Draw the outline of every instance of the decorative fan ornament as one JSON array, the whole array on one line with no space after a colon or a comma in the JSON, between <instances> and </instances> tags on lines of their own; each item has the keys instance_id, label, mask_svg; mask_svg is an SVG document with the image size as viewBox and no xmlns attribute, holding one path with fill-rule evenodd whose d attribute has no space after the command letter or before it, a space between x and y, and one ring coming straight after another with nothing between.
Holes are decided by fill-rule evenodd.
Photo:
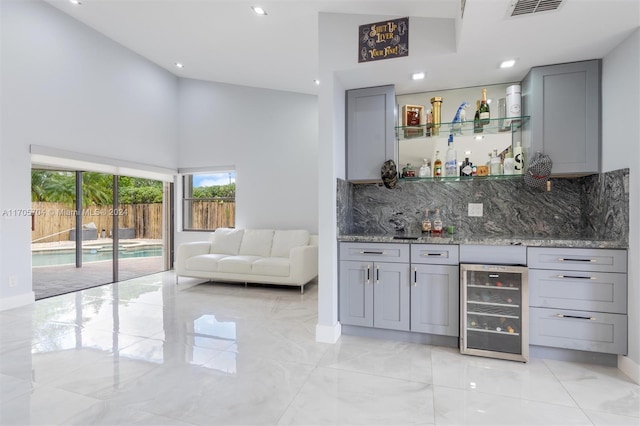
<instances>
[{"instance_id":1,"label":"decorative fan ornament","mask_svg":"<svg viewBox=\"0 0 640 426\"><path fill-rule=\"evenodd\" d=\"M540 152L536 152L533 156L524 174L524 181L527 186L544 191L546 190L547 182L551 173L552 161L549 156Z\"/></svg>"},{"instance_id":2,"label":"decorative fan ornament","mask_svg":"<svg viewBox=\"0 0 640 426\"><path fill-rule=\"evenodd\" d=\"M383 183L385 187L391 189L395 188L397 184L398 178L397 168L395 162L392 160L388 160L383 163L381 170L381 176Z\"/></svg>"}]
</instances>

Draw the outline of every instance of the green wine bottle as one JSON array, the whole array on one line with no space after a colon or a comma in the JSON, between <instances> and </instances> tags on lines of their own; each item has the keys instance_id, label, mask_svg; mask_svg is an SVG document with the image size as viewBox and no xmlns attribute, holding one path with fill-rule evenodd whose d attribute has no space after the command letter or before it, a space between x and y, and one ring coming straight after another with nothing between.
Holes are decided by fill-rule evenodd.
<instances>
[{"instance_id":1,"label":"green wine bottle","mask_svg":"<svg viewBox=\"0 0 640 426\"><path fill-rule=\"evenodd\" d=\"M483 129L482 130L482 125L480 119L480 100L476 101L476 111L474 117L474 133L482 133Z\"/></svg>"},{"instance_id":2,"label":"green wine bottle","mask_svg":"<svg viewBox=\"0 0 640 426\"><path fill-rule=\"evenodd\" d=\"M487 92L484 87L482 90L482 99L480 105L479 112L479 116L481 124L485 126L490 124L490 109L489 105L487 101Z\"/></svg>"}]
</instances>

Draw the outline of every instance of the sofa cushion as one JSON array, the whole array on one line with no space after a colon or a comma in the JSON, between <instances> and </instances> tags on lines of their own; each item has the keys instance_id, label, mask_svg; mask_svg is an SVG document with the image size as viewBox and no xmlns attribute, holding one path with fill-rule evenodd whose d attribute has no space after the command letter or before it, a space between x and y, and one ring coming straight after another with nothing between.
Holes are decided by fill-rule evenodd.
<instances>
[{"instance_id":1,"label":"sofa cushion","mask_svg":"<svg viewBox=\"0 0 640 426\"><path fill-rule=\"evenodd\" d=\"M244 233L238 254L248 256L259 256L266 257L270 256L274 230L252 230L246 229Z\"/></svg>"},{"instance_id":2,"label":"sofa cushion","mask_svg":"<svg viewBox=\"0 0 640 426\"><path fill-rule=\"evenodd\" d=\"M262 258L258 256L244 256L240 255L238 256L229 256L222 259L218 262L218 271L221 272L233 273L248 274L252 274L252 264L256 261Z\"/></svg>"},{"instance_id":3,"label":"sofa cushion","mask_svg":"<svg viewBox=\"0 0 640 426\"><path fill-rule=\"evenodd\" d=\"M290 260L287 258L279 257L271 257L269 258L262 258L254 262L252 266L252 273L257 274L271 276L278 276L285 277L290 275Z\"/></svg>"},{"instance_id":4,"label":"sofa cushion","mask_svg":"<svg viewBox=\"0 0 640 426\"><path fill-rule=\"evenodd\" d=\"M219 228L214 232L210 236L211 246L210 253L215 254L237 255L239 251L244 232L244 229Z\"/></svg>"},{"instance_id":5,"label":"sofa cushion","mask_svg":"<svg viewBox=\"0 0 640 426\"><path fill-rule=\"evenodd\" d=\"M309 232L305 230L275 230L273 238L273 242L271 252L271 257L289 257L290 250L295 247L308 245L309 241Z\"/></svg>"},{"instance_id":6,"label":"sofa cushion","mask_svg":"<svg viewBox=\"0 0 640 426\"><path fill-rule=\"evenodd\" d=\"M190 270L207 271L218 271L219 261L229 256L222 254L203 254L201 255L196 255L186 259L185 263L185 267Z\"/></svg>"}]
</instances>

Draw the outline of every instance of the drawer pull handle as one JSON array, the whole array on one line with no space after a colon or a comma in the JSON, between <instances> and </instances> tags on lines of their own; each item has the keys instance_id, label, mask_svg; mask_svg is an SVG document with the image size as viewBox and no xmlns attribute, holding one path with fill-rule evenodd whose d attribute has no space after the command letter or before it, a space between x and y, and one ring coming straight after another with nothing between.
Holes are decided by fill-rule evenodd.
<instances>
[{"instance_id":1,"label":"drawer pull handle","mask_svg":"<svg viewBox=\"0 0 640 426\"><path fill-rule=\"evenodd\" d=\"M577 316L571 315L557 314L556 316L559 318L565 318L582 319L595 321L596 319L595 317L591 317Z\"/></svg>"},{"instance_id":2,"label":"drawer pull handle","mask_svg":"<svg viewBox=\"0 0 640 426\"><path fill-rule=\"evenodd\" d=\"M379 266L376 266L376 284L379 284Z\"/></svg>"},{"instance_id":3,"label":"drawer pull handle","mask_svg":"<svg viewBox=\"0 0 640 426\"><path fill-rule=\"evenodd\" d=\"M370 266L367 266L367 284L371 283L370 282Z\"/></svg>"},{"instance_id":4,"label":"drawer pull handle","mask_svg":"<svg viewBox=\"0 0 640 426\"><path fill-rule=\"evenodd\" d=\"M582 259L564 258L558 258L557 260L561 262L591 262L595 263L596 261L596 259Z\"/></svg>"},{"instance_id":5,"label":"drawer pull handle","mask_svg":"<svg viewBox=\"0 0 640 426\"><path fill-rule=\"evenodd\" d=\"M580 276L562 275L557 275L557 278L565 279L577 279L592 280L596 280L596 277L586 277Z\"/></svg>"},{"instance_id":6,"label":"drawer pull handle","mask_svg":"<svg viewBox=\"0 0 640 426\"><path fill-rule=\"evenodd\" d=\"M382 255L387 254L383 251L361 251L360 254L373 254Z\"/></svg>"},{"instance_id":7,"label":"drawer pull handle","mask_svg":"<svg viewBox=\"0 0 640 426\"><path fill-rule=\"evenodd\" d=\"M433 256L444 257L447 255L443 252L426 252L421 255L427 257L429 256Z\"/></svg>"},{"instance_id":8,"label":"drawer pull handle","mask_svg":"<svg viewBox=\"0 0 640 426\"><path fill-rule=\"evenodd\" d=\"M413 286L416 287L417 287L417 267L414 267L414 279Z\"/></svg>"}]
</instances>

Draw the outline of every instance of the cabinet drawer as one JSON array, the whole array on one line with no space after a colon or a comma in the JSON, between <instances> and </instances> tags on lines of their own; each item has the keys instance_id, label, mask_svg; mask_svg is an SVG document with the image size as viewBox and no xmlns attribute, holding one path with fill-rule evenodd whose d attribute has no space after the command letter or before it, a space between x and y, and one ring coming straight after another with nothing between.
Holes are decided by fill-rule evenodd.
<instances>
[{"instance_id":1,"label":"cabinet drawer","mask_svg":"<svg viewBox=\"0 0 640 426\"><path fill-rule=\"evenodd\" d=\"M490 264L505 265L526 265L527 259L527 254L526 247L518 245L510 246L471 245L460 245L460 263Z\"/></svg>"},{"instance_id":2,"label":"cabinet drawer","mask_svg":"<svg viewBox=\"0 0 640 426\"><path fill-rule=\"evenodd\" d=\"M530 344L545 346L615 354L627 354L627 316L620 314L597 313L582 311L560 310L541 308L530 308L530 333L529 340Z\"/></svg>"},{"instance_id":3,"label":"cabinet drawer","mask_svg":"<svg viewBox=\"0 0 640 426\"><path fill-rule=\"evenodd\" d=\"M340 260L368 261L401 262L409 262L409 245L398 243L360 243L344 242L340 244Z\"/></svg>"},{"instance_id":4,"label":"cabinet drawer","mask_svg":"<svg viewBox=\"0 0 640 426\"><path fill-rule=\"evenodd\" d=\"M529 289L530 305L539 307L569 309L626 314L627 308L627 274L614 273L587 272L564 270L553 270L529 269Z\"/></svg>"},{"instance_id":5,"label":"cabinet drawer","mask_svg":"<svg viewBox=\"0 0 640 426\"><path fill-rule=\"evenodd\" d=\"M627 250L599 249L561 248L531 247L528 250L528 265L530 268L545 269L556 269L580 271L620 272L627 273Z\"/></svg>"},{"instance_id":6,"label":"cabinet drawer","mask_svg":"<svg viewBox=\"0 0 640 426\"><path fill-rule=\"evenodd\" d=\"M430 264L436 264L457 265L459 262L458 249L458 245L424 244L411 244L411 263Z\"/></svg>"}]
</instances>

